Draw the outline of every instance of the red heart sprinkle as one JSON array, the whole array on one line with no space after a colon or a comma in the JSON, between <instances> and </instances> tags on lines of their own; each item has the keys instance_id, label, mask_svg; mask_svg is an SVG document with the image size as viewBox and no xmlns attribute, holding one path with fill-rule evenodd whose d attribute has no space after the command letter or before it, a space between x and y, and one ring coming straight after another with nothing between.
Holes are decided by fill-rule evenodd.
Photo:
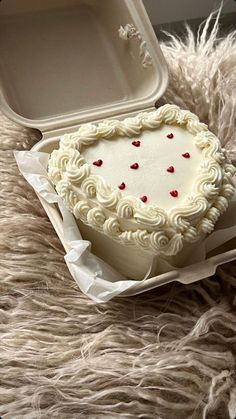
<instances>
[{"instance_id":1,"label":"red heart sprinkle","mask_svg":"<svg viewBox=\"0 0 236 419\"><path fill-rule=\"evenodd\" d=\"M119 186L118 184L118 188L121 190L125 189L126 186L124 182L122 182Z\"/></svg>"},{"instance_id":2,"label":"red heart sprinkle","mask_svg":"<svg viewBox=\"0 0 236 419\"><path fill-rule=\"evenodd\" d=\"M140 142L138 139L137 141L133 141L132 144L133 146L138 147L139 147L141 143Z\"/></svg>"},{"instance_id":3,"label":"red heart sprinkle","mask_svg":"<svg viewBox=\"0 0 236 419\"><path fill-rule=\"evenodd\" d=\"M166 170L171 173L173 173L175 170L173 166L169 166Z\"/></svg>"},{"instance_id":4,"label":"red heart sprinkle","mask_svg":"<svg viewBox=\"0 0 236 419\"><path fill-rule=\"evenodd\" d=\"M184 153L181 155L185 158L190 158L190 154L187 152L185 153Z\"/></svg>"},{"instance_id":5,"label":"red heart sprinkle","mask_svg":"<svg viewBox=\"0 0 236 419\"><path fill-rule=\"evenodd\" d=\"M104 162L100 159L98 160L93 162L93 165L100 167L103 163Z\"/></svg>"},{"instance_id":6,"label":"red heart sprinkle","mask_svg":"<svg viewBox=\"0 0 236 419\"><path fill-rule=\"evenodd\" d=\"M174 197L178 197L178 191L176 190L172 190L171 192L170 190L170 195Z\"/></svg>"},{"instance_id":7,"label":"red heart sprinkle","mask_svg":"<svg viewBox=\"0 0 236 419\"><path fill-rule=\"evenodd\" d=\"M174 137L173 133L171 133L167 135L167 138L172 139Z\"/></svg>"},{"instance_id":8,"label":"red heart sprinkle","mask_svg":"<svg viewBox=\"0 0 236 419\"><path fill-rule=\"evenodd\" d=\"M134 163L129 167L132 169L138 169L139 168L139 164L138 163Z\"/></svg>"},{"instance_id":9,"label":"red heart sprinkle","mask_svg":"<svg viewBox=\"0 0 236 419\"><path fill-rule=\"evenodd\" d=\"M147 196L142 196L141 195L140 200L145 203L146 201L147 203L147 198L148 200Z\"/></svg>"}]
</instances>

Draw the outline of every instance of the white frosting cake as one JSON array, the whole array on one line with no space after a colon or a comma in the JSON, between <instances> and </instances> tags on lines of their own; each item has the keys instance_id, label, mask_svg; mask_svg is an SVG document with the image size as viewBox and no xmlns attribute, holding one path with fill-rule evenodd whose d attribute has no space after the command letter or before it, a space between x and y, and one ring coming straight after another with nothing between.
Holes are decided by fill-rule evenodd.
<instances>
[{"instance_id":1,"label":"white frosting cake","mask_svg":"<svg viewBox=\"0 0 236 419\"><path fill-rule=\"evenodd\" d=\"M123 120L106 120L98 125L88 124L82 125L77 132L61 136L59 149L52 152L49 162L48 173L58 193L75 217L98 232L111 238L121 244L137 247L153 254L166 256L178 254L186 244L195 242L214 229L215 224L221 214L225 211L234 192L232 179L236 169L228 163L219 141L206 125L200 122L197 116L174 105L166 105L151 112L141 113L134 117Z\"/></svg>"}]
</instances>

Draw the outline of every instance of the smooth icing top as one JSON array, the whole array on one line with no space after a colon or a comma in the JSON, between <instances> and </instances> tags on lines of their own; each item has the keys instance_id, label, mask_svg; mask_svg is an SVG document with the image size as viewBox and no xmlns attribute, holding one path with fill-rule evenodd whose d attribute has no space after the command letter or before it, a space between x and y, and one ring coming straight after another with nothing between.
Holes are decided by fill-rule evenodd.
<instances>
[{"instance_id":1,"label":"smooth icing top","mask_svg":"<svg viewBox=\"0 0 236 419\"><path fill-rule=\"evenodd\" d=\"M204 234L212 231L219 216L227 208L228 202L234 192L232 178L235 173L235 168L227 162L219 141L208 129L206 125L200 122L197 116L174 105L166 105L154 111L139 114L135 117L122 120L106 120L98 125L88 124L82 125L76 133L64 135L60 140L59 150L54 150L49 161L49 176L55 185L58 193L75 216L95 229L123 243L141 247L150 252L170 255L177 254L182 248L185 242L194 242Z\"/></svg>"},{"instance_id":2,"label":"smooth icing top","mask_svg":"<svg viewBox=\"0 0 236 419\"><path fill-rule=\"evenodd\" d=\"M121 196L147 197L146 201L148 205L157 205L168 212L176 203L170 193L173 189L178 191L178 205L184 202L185 197L192 192L193 180L196 176L201 164L201 152L194 142L194 136L181 127L174 126L171 132L169 125L164 125L154 131L143 131L135 142L126 137L117 136L115 140L111 139L102 139L96 142L92 146L84 147L81 151L86 161L91 166L91 173L101 176L104 180L110 184L118 187L124 182ZM102 160L102 164L98 166L92 164L98 160ZM137 162L138 168L132 170L131 166ZM174 134L172 139L167 137L173 130ZM182 155L187 153L190 155L188 159Z\"/></svg>"}]
</instances>

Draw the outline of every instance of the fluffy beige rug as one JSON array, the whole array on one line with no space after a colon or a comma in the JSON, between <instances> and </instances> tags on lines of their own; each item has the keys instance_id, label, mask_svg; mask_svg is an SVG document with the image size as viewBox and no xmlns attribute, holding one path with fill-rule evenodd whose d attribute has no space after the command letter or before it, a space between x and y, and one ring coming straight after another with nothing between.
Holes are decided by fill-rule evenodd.
<instances>
[{"instance_id":1,"label":"fluffy beige rug","mask_svg":"<svg viewBox=\"0 0 236 419\"><path fill-rule=\"evenodd\" d=\"M217 274L212 278L187 286L172 284L132 298L116 299L104 305L97 305L82 295L70 275L63 259L63 249L35 194L19 174L12 153L12 149L29 149L39 139L36 132L17 126L1 115L0 152L1 177L0 264L0 415L3 419L74 418L95 418L226 419L236 417L236 297L236 264L232 263L219 268ZM235 128L236 108L236 33L217 41L217 22L211 34L207 34L207 22L196 40L189 29L183 42L171 36L169 44L163 44L162 48L170 68L170 83L167 91L161 102L176 103L197 113L220 138L232 157L236 156Z\"/></svg>"}]
</instances>

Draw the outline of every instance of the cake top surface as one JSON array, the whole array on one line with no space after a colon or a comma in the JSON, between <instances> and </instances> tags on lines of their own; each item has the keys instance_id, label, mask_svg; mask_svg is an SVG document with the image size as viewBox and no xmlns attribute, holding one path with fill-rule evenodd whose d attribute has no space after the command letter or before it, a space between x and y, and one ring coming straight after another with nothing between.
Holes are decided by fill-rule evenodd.
<instances>
[{"instance_id":1,"label":"cake top surface","mask_svg":"<svg viewBox=\"0 0 236 419\"><path fill-rule=\"evenodd\" d=\"M147 206L158 206L168 211L175 206L183 204L184 200L192 191L193 183L202 162L201 157L201 153L194 142L194 136L181 127L175 126L171 127L164 125L154 131L145 131L139 135L132 138L121 136L117 136L115 140L111 139L102 139L89 147L84 146L81 151L85 159L91 166L91 173L101 177L108 183L121 190L121 197L131 196L137 199L141 199Z\"/></svg>"},{"instance_id":2,"label":"cake top surface","mask_svg":"<svg viewBox=\"0 0 236 419\"><path fill-rule=\"evenodd\" d=\"M212 231L219 216L227 207L228 201L234 193L232 178L235 172L234 167L228 163L219 141L208 129L206 125L200 122L197 116L174 105L166 105L154 111L139 114L135 117L122 120L106 120L97 125L89 124L82 125L76 133L66 134L60 139L59 150L53 151L49 163L49 175L58 193L75 216L95 229L112 237L120 242L141 247L152 252L166 254L177 254L181 249L185 241L194 242L204 234Z\"/></svg>"}]
</instances>

